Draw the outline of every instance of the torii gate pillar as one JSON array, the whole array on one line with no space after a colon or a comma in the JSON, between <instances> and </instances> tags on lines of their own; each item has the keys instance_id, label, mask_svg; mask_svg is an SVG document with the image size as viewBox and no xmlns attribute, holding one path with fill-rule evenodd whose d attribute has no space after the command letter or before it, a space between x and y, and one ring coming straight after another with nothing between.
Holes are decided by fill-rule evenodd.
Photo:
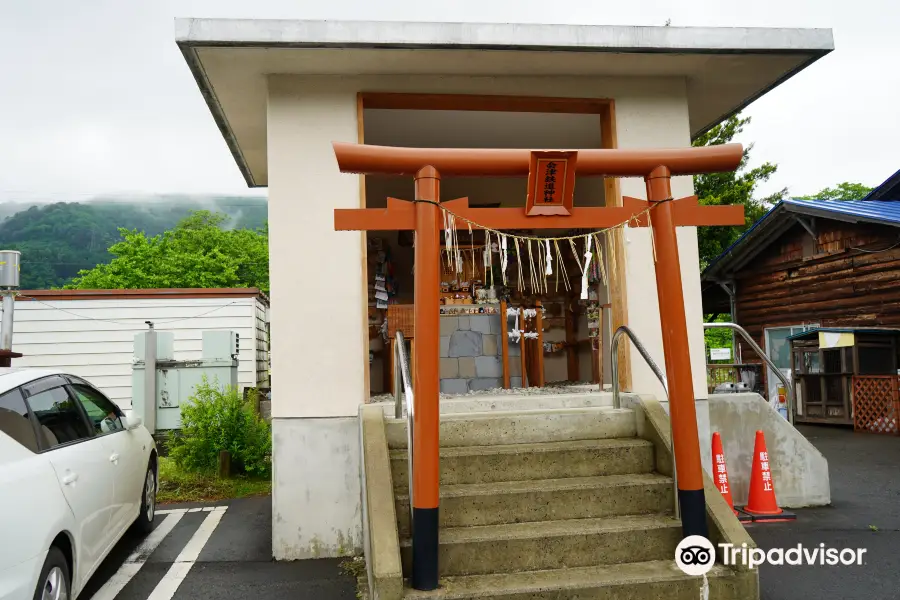
<instances>
[{"instance_id":1,"label":"torii gate pillar","mask_svg":"<svg viewBox=\"0 0 900 600\"><path fill-rule=\"evenodd\" d=\"M703 483L703 475L699 452L699 438L691 368L683 288L675 223L673 217L674 203L665 201L671 198L670 171L666 166L658 166L645 178L649 203L662 202L653 209L651 223L656 258L655 271L659 309L669 396L670 418L673 438L680 439L678 444L673 443L673 452L679 481L678 492L684 536L701 535L708 538Z\"/></svg>"},{"instance_id":2,"label":"torii gate pillar","mask_svg":"<svg viewBox=\"0 0 900 600\"><path fill-rule=\"evenodd\" d=\"M415 174L415 199L426 201L415 204L414 291L414 319L416 334L416 353L414 357L414 396L426 401L416 402L413 441L415 462L422 462L413 471L413 492L409 499L414 500L411 526L413 547L419 547L419 552L413 554L411 579L414 588L428 590L437 588L439 497L439 444L440 402L428 399L439 399L439 353L432 350L440 347L440 210L434 203L440 202L440 175L434 167L426 166Z\"/></svg>"}]
</instances>

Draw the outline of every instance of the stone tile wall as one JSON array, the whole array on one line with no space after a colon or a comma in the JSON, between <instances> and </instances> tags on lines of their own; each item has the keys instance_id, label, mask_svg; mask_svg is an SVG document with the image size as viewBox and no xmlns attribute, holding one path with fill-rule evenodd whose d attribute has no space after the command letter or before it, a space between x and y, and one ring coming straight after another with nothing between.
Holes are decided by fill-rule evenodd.
<instances>
[{"instance_id":1,"label":"stone tile wall","mask_svg":"<svg viewBox=\"0 0 900 600\"><path fill-rule=\"evenodd\" d=\"M440 320L441 335L440 344L440 387L443 394L464 394L470 391L498 388L502 387L503 380L501 350L501 335L506 335L502 328L500 315L441 315ZM521 366L519 360L510 360L511 387L521 387ZM518 356L518 346L511 343L509 348L510 356Z\"/></svg>"}]
</instances>

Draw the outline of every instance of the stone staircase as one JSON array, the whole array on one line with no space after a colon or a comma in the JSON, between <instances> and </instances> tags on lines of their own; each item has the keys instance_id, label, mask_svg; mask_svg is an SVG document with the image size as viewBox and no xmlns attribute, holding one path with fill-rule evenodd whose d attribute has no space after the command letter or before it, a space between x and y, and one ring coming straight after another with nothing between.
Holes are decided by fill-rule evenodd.
<instances>
[{"instance_id":1,"label":"stone staircase","mask_svg":"<svg viewBox=\"0 0 900 600\"><path fill-rule=\"evenodd\" d=\"M503 600L700 599L703 579L684 575L673 562L675 548L681 538L681 524L673 516L673 479L657 472L657 451L652 441L639 437L635 410L600 407L443 415L441 424L440 589L427 592L411 590L406 582L403 599L450 599L479 598ZM403 576L408 578L411 571L406 421L387 418L385 425ZM708 576L709 598L750 600L745 583L732 569L717 564Z\"/></svg>"}]
</instances>

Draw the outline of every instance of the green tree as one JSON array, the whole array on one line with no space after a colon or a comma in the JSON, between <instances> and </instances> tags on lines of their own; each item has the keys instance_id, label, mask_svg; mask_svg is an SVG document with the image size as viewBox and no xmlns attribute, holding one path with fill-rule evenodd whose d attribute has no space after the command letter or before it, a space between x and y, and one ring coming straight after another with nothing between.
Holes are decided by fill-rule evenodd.
<instances>
[{"instance_id":1,"label":"green tree","mask_svg":"<svg viewBox=\"0 0 900 600\"><path fill-rule=\"evenodd\" d=\"M747 228L761 218L772 205L785 197L788 190L784 189L760 199L753 198L758 185L769 179L777 171L777 166L767 162L753 169L746 169L753 144L748 144L744 150L742 161L736 171L698 175L694 177L695 190L701 205L743 205L745 209L745 224L741 226L718 226L698 228L699 253L701 270L733 243ZM738 114L717 125L694 141L693 146L711 146L729 143L739 134L750 121L750 117L742 117Z\"/></svg>"},{"instance_id":2,"label":"green tree","mask_svg":"<svg viewBox=\"0 0 900 600\"><path fill-rule=\"evenodd\" d=\"M860 183L845 182L837 184L834 188L825 188L815 194L806 196L798 196L797 199L808 200L860 200L866 196L873 188Z\"/></svg>"},{"instance_id":3,"label":"green tree","mask_svg":"<svg viewBox=\"0 0 900 600\"><path fill-rule=\"evenodd\" d=\"M81 270L78 275L65 289L207 288L228 287L257 287L268 291L268 225L260 229L227 229L228 215L197 210L185 218L173 229L152 237L139 230L120 229L121 241L109 247L109 253L115 257L108 263L98 265L92 269Z\"/></svg>"},{"instance_id":4,"label":"green tree","mask_svg":"<svg viewBox=\"0 0 900 600\"><path fill-rule=\"evenodd\" d=\"M212 196L208 197L176 196L154 196L137 201L109 199L98 199L80 203L67 202L31 204L12 201L0 204L0 247L22 252L21 285L22 289L47 289L64 285L81 271L110 261L113 257L107 249L120 240L119 228L136 229L151 237L173 228L193 211L207 208L230 215L227 225L242 229L255 229L265 224L267 207L265 198Z\"/></svg>"}]
</instances>

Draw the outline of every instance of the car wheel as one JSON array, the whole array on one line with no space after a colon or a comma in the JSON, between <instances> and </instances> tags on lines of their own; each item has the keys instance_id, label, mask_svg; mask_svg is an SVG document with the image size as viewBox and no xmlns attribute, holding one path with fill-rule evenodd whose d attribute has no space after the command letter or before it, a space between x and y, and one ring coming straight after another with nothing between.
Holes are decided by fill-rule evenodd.
<instances>
[{"instance_id":1,"label":"car wheel","mask_svg":"<svg viewBox=\"0 0 900 600\"><path fill-rule=\"evenodd\" d=\"M151 460L146 473L143 488L141 503L140 512L135 524L137 529L143 533L148 533L152 530L156 507L156 501L157 483L156 470Z\"/></svg>"},{"instance_id":2,"label":"car wheel","mask_svg":"<svg viewBox=\"0 0 900 600\"><path fill-rule=\"evenodd\" d=\"M68 600L70 596L70 577L68 565L62 552L55 546L50 549L43 566L34 596L34 600Z\"/></svg>"}]
</instances>

